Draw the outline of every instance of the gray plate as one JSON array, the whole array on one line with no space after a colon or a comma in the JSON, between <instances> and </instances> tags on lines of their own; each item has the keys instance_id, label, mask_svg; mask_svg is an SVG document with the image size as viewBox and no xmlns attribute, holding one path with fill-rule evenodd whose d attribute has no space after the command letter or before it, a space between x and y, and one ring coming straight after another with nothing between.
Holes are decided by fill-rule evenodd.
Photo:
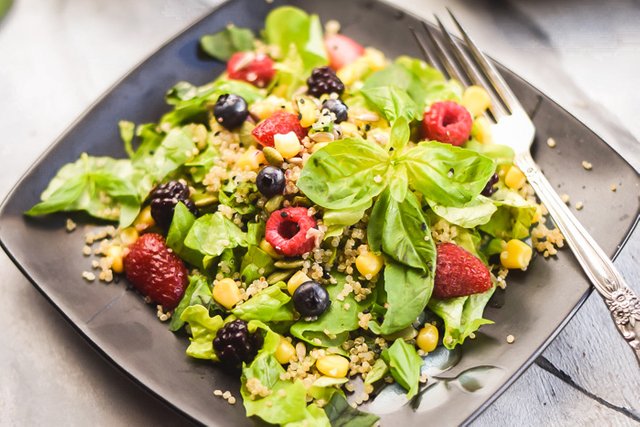
<instances>
[{"instance_id":1,"label":"gray plate","mask_svg":"<svg viewBox=\"0 0 640 427\"><path fill-rule=\"evenodd\" d=\"M240 405L231 406L211 395L213 388L230 389L238 396L238 381L209 363L200 363L185 356L186 338L171 333L155 317L155 309L144 304L135 293L127 291L123 283L107 286L86 284L79 275L89 267L89 260L81 255L83 240L82 232L67 233L64 226L65 214L27 220L21 213L33 205L59 167L84 153L124 157L116 124L122 118L140 123L154 121L168 109L163 100L164 91L181 79L200 84L211 80L224 69L224 64L200 57L197 46L199 36L220 30L229 22L258 30L270 8L286 3L279 1L269 4L252 0L234 0L222 6L172 40L132 71L91 107L38 161L16 186L0 211L0 243L21 271L96 349L129 376L193 420L212 425L252 425ZM421 425L427 420L435 424L458 424L474 417L497 397L538 355L588 296L591 289L574 258L567 249L551 260L535 259L527 273L511 273L502 308L489 308L485 315L496 323L485 327L456 354L435 354L426 362L448 370L429 368L433 378L423 389L420 397L409 404L390 387L368 406L381 415L383 426L391 420L409 425ZM528 110L533 113L538 135L533 154L557 189L586 204L578 216L607 253L614 256L637 220L639 210L638 189L640 177L617 153L575 118L518 77L505 70L507 79ZM417 18L378 1L289 1L326 19L340 19L343 32L364 44L378 47L391 57L403 54L420 56L407 27L419 27ZM580 166L584 158L599 165L588 173ZM552 135L559 145L551 150L544 142ZM508 346L504 338L511 333L518 339ZM617 184L618 192L610 191L609 184Z\"/></svg>"}]
</instances>

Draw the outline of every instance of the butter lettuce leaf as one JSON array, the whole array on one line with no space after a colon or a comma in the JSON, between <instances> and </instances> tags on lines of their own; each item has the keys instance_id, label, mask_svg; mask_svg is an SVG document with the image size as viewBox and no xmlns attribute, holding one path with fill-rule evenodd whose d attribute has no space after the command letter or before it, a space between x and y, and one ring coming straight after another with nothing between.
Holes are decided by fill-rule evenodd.
<instances>
[{"instance_id":1,"label":"butter lettuce leaf","mask_svg":"<svg viewBox=\"0 0 640 427\"><path fill-rule=\"evenodd\" d=\"M186 354L194 358L220 361L213 348L213 341L218 330L223 326L224 322L221 316L217 315L213 317L209 317L209 309L201 305L192 305L185 308L180 317L183 322L188 323L191 331L190 344L186 350Z\"/></svg>"},{"instance_id":2,"label":"butter lettuce leaf","mask_svg":"<svg viewBox=\"0 0 640 427\"><path fill-rule=\"evenodd\" d=\"M268 287L258 293L243 303L235 307L231 312L238 318L246 321L255 320L259 320L265 323L287 321L293 321L295 317L295 313L291 301L291 297L284 293L277 284Z\"/></svg>"},{"instance_id":3,"label":"butter lettuce leaf","mask_svg":"<svg viewBox=\"0 0 640 427\"><path fill-rule=\"evenodd\" d=\"M207 281L206 277L200 274L194 274L189 277L189 283L180 302L174 311L169 325L169 329L174 332L180 330L186 321L182 318L182 314L189 306L200 305L206 308L211 304L212 299L211 288Z\"/></svg>"},{"instance_id":4,"label":"butter lettuce leaf","mask_svg":"<svg viewBox=\"0 0 640 427\"><path fill-rule=\"evenodd\" d=\"M225 249L232 248L239 246L247 247L246 237L246 233L242 232L234 223L225 217L219 212L212 214L207 214L195 220L184 241L186 247L197 251L208 257L216 257L222 254Z\"/></svg>"},{"instance_id":5,"label":"butter lettuce leaf","mask_svg":"<svg viewBox=\"0 0 640 427\"><path fill-rule=\"evenodd\" d=\"M418 354L415 346L407 343L401 338L397 338L389 348L383 351L382 357L389 367L390 372L392 376L401 386L407 390L407 399L410 399L417 394L419 387L419 380L422 363L422 359Z\"/></svg>"}]
</instances>

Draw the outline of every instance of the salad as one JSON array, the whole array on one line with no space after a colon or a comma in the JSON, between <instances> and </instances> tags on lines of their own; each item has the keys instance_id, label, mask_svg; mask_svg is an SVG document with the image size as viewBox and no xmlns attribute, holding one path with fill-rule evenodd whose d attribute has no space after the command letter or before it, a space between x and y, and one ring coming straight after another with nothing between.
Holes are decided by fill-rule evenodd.
<instances>
[{"instance_id":1,"label":"salad","mask_svg":"<svg viewBox=\"0 0 640 427\"><path fill-rule=\"evenodd\" d=\"M323 27L318 17L291 6L275 8L267 17L261 39L248 29L233 26L201 38L201 49L226 64L226 72L202 87L179 81L165 96L172 108L155 123L118 123L127 158L119 159L82 154L78 160L62 167L27 216L81 210L98 219L116 222L118 226L86 235L85 255L96 253L92 266L104 283L122 273L147 302L157 304L157 315L175 333L189 335L188 356L208 360L238 374L245 413L272 424L330 426L349 420L359 426L375 425L379 417L357 410L357 405L368 400L390 383L399 383L410 400L428 379L420 374L423 357L441 345L450 350L470 339L482 325L493 323L482 315L496 287L504 288L509 269L527 269L534 247L550 257L563 238L545 225L545 212L514 162L512 149L491 142L491 127L485 115L491 100L482 87L463 87L419 59L405 56L392 59L339 33L339 24L332 20ZM217 389L213 393L234 405L236 397ZM82 273L88 282L97 279L92 271ZM346 400L358 388L351 405Z\"/></svg>"}]
</instances>

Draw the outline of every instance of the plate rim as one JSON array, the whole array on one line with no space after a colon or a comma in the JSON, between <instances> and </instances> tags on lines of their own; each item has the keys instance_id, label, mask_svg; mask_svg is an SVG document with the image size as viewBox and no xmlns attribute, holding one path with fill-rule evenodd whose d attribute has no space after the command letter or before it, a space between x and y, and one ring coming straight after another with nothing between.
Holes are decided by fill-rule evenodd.
<instances>
[{"instance_id":1,"label":"plate rim","mask_svg":"<svg viewBox=\"0 0 640 427\"><path fill-rule=\"evenodd\" d=\"M164 397L157 391L145 384L124 366L116 361L94 341L90 335L84 332L48 294L17 259L3 236L3 221L8 207L16 195L18 189L25 180L48 156L59 143L80 123L116 88L162 49L228 5L241 0L224 0L153 48L111 84L97 97L75 118L65 128L27 168L16 181L4 197L0 206L0 246L21 273L89 345L101 357L120 372L137 387L157 399L167 407L200 426L205 424ZM477 407L461 424L466 426L472 422L490 406L533 364L535 360L563 330L594 291L594 286L590 285L571 309L567 316L556 326L553 331L502 384ZM589 126L560 104L556 100L498 61L491 57L491 61L543 96L548 101L568 114L573 120L581 125L604 144L633 170L636 176L640 176L640 172L624 158L622 154ZM640 206L635 212L635 220L627 229L611 258L614 262L640 224ZM401 6L393 4L386 0L373 0L379 3L403 13L429 25L434 25L421 16ZM288 4L294 3L290 0L283 0ZM583 279L588 282L583 272Z\"/></svg>"}]
</instances>

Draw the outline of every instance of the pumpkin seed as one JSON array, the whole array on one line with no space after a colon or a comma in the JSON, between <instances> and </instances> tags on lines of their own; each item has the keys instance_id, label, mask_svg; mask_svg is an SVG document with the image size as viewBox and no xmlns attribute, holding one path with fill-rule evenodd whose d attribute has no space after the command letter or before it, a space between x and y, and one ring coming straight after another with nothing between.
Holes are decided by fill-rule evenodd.
<instances>
[{"instance_id":1,"label":"pumpkin seed","mask_svg":"<svg viewBox=\"0 0 640 427\"><path fill-rule=\"evenodd\" d=\"M273 147L263 147L263 153L267 162L271 165L279 167L283 164L284 160L283 156Z\"/></svg>"},{"instance_id":2,"label":"pumpkin seed","mask_svg":"<svg viewBox=\"0 0 640 427\"><path fill-rule=\"evenodd\" d=\"M284 199L284 195L276 195L270 199L266 202L264 208L267 213L271 213L279 209Z\"/></svg>"},{"instance_id":3,"label":"pumpkin seed","mask_svg":"<svg viewBox=\"0 0 640 427\"><path fill-rule=\"evenodd\" d=\"M280 260L274 262L274 266L277 268L286 269L297 269L303 266L304 262L304 260Z\"/></svg>"},{"instance_id":4,"label":"pumpkin seed","mask_svg":"<svg viewBox=\"0 0 640 427\"><path fill-rule=\"evenodd\" d=\"M278 271L277 271L273 273L266 278L267 283L271 285L272 284L274 284L278 282L285 281L295 273L295 270L291 269L292 270Z\"/></svg>"}]
</instances>

